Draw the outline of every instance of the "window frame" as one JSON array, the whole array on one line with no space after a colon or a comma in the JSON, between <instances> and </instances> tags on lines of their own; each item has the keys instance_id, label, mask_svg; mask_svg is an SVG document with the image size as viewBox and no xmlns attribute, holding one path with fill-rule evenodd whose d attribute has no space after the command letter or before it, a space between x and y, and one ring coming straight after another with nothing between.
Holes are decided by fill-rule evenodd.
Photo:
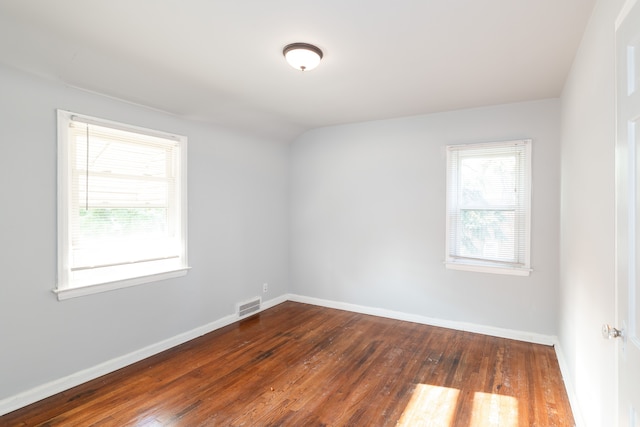
<instances>
[{"instance_id":1,"label":"window frame","mask_svg":"<svg viewBox=\"0 0 640 427\"><path fill-rule=\"evenodd\" d=\"M531 243L531 213L532 139L527 139L506 141L447 145L446 150L446 183L446 224L445 265L447 269L510 275L527 276L532 272L530 261ZM458 156L455 171L452 165L452 151L461 152L475 150L487 150L487 156L494 155L489 152L495 148L496 152L517 146L522 147L518 167L524 168L524 172L520 175L523 181L518 187L524 192L518 199L517 207L514 211L520 210L521 214L514 222L515 227L521 227L515 231L518 247L514 249L514 258L518 258L516 262L505 262L482 258L465 257L456 253L458 234L452 230L458 227L456 220L460 211L464 210L457 201L458 184L459 176L455 172L460 169L461 156Z\"/></svg>"},{"instance_id":2,"label":"window frame","mask_svg":"<svg viewBox=\"0 0 640 427\"><path fill-rule=\"evenodd\" d=\"M57 114L57 137L58 151L57 190L58 217L57 232L58 267L57 281L54 292L60 300L114 290L186 275L189 269L187 257L187 137L183 136L71 112L58 109ZM70 262L72 246L71 241L71 212L73 204L71 145L69 131L69 126L72 121L96 125L108 128L176 141L178 147L177 152L176 202L172 205L176 210L176 220L180 254L175 265L168 267L151 262L123 278L104 280L94 280L90 283L78 284L72 282Z\"/></svg>"}]
</instances>

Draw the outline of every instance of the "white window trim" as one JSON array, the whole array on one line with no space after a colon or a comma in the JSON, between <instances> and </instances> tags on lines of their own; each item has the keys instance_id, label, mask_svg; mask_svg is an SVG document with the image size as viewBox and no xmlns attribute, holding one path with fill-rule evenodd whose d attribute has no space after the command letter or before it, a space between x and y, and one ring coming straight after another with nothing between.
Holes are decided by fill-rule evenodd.
<instances>
[{"instance_id":1,"label":"white window trim","mask_svg":"<svg viewBox=\"0 0 640 427\"><path fill-rule=\"evenodd\" d=\"M449 261L444 263L448 269L477 272L487 273L508 275L529 276L533 270L530 268L520 268L501 266L491 266L487 263L482 263L474 264L469 262Z\"/></svg>"},{"instance_id":2,"label":"white window trim","mask_svg":"<svg viewBox=\"0 0 640 427\"><path fill-rule=\"evenodd\" d=\"M187 261L187 137L125 124L57 109L58 121L58 171L57 175L58 185L58 279L56 287L53 291L57 296L58 300L62 300L129 287L184 276L190 268ZM164 271L160 270L139 276L76 287L71 287L69 281L69 273L68 256L71 246L69 239L69 213L71 196L70 191L71 175L69 161L68 127L61 124L69 122L72 118L79 121L117 129L131 131L147 135L172 139L180 142L180 163L181 177L178 185L181 196L180 205L182 219L180 223L183 253L182 254L183 266L174 268Z\"/></svg>"},{"instance_id":3,"label":"white window trim","mask_svg":"<svg viewBox=\"0 0 640 427\"><path fill-rule=\"evenodd\" d=\"M133 278L122 280L74 288L58 288L53 291L57 296L60 301L72 298L99 293L120 289L177 277L185 276L190 267L185 268Z\"/></svg>"},{"instance_id":4,"label":"white window trim","mask_svg":"<svg viewBox=\"0 0 640 427\"><path fill-rule=\"evenodd\" d=\"M451 209L450 188L450 173L448 165L448 153L447 156L447 185L446 208L446 230L445 259L444 263L447 269L496 274L524 276L529 276L532 270L530 263L531 239L531 222L532 170L531 139L518 140L488 143L460 144L447 146L447 154L451 146L457 149L466 147L471 148L477 148L479 147L490 148L491 146L502 147L509 144L516 144L520 143L526 146L526 154L525 165L526 169L525 180L526 178L525 189L527 191L524 202L524 210L525 214L524 221L524 265L520 267L487 260L476 260L465 258L456 258L450 256L450 248L451 243L450 236L451 219L450 214Z\"/></svg>"}]
</instances>

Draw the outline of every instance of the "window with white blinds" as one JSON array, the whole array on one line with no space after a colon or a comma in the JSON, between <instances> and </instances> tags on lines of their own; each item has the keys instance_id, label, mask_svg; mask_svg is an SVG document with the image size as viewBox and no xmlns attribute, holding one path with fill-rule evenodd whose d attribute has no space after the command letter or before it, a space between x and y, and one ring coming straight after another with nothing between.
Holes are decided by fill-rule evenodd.
<instances>
[{"instance_id":1,"label":"window with white blinds","mask_svg":"<svg viewBox=\"0 0 640 427\"><path fill-rule=\"evenodd\" d=\"M531 139L502 142L447 146L447 230L446 263L448 268L508 274L526 275L530 274L530 231Z\"/></svg>"},{"instance_id":2,"label":"window with white blinds","mask_svg":"<svg viewBox=\"0 0 640 427\"><path fill-rule=\"evenodd\" d=\"M64 111L58 111L59 189L59 269L57 290L59 299L183 275L187 269L186 246L186 137L121 124Z\"/></svg>"}]
</instances>

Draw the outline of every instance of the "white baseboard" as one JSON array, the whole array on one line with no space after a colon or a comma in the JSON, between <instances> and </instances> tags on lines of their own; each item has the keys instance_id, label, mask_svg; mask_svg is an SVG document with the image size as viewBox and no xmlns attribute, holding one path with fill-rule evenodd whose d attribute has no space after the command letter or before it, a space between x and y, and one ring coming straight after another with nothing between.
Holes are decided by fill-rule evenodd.
<instances>
[{"instance_id":1,"label":"white baseboard","mask_svg":"<svg viewBox=\"0 0 640 427\"><path fill-rule=\"evenodd\" d=\"M494 327L470 323L439 319L418 315L384 309L358 305L304 296L293 294L289 294L287 300L355 312L382 317L440 327L476 333L503 338L511 339L545 345L554 345L558 340L553 336Z\"/></svg>"},{"instance_id":2,"label":"white baseboard","mask_svg":"<svg viewBox=\"0 0 640 427\"><path fill-rule=\"evenodd\" d=\"M8 413L81 384L122 368L198 337L233 323L239 320L237 312L210 323L196 328L122 356L112 359L90 368L79 371L70 375L41 385L13 396L0 400L0 416ZM282 296L263 302L260 312L287 300L287 295Z\"/></svg>"},{"instance_id":3,"label":"white baseboard","mask_svg":"<svg viewBox=\"0 0 640 427\"><path fill-rule=\"evenodd\" d=\"M566 358L558 339L556 338L554 345L554 347L559 365L565 388L567 392L576 427L582 427L586 426L582 412L578 404L578 400L573 381L570 381L571 377Z\"/></svg>"}]
</instances>

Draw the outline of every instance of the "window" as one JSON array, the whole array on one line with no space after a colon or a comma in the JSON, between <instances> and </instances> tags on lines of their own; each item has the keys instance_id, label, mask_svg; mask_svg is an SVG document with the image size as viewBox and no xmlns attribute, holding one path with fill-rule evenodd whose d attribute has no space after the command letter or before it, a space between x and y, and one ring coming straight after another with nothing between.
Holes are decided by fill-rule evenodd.
<instances>
[{"instance_id":1,"label":"window","mask_svg":"<svg viewBox=\"0 0 640 427\"><path fill-rule=\"evenodd\" d=\"M531 139L505 142L461 145L451 145L447 147L447 229L446 264L448 268L506 274L526 275L530 274L530 215Z\"/></svg>"},{"instance_id":2,"label":"window","mask_svg":"<svg viewBox=\"0 0 640 427\"><path fill-rule=\"evenodd\" d=\"M130 126L59 110L58 115L58 281L56 290L59 300L183 275L187 271L186 151L186 137Z\"/></svg>"}]
</instances>

